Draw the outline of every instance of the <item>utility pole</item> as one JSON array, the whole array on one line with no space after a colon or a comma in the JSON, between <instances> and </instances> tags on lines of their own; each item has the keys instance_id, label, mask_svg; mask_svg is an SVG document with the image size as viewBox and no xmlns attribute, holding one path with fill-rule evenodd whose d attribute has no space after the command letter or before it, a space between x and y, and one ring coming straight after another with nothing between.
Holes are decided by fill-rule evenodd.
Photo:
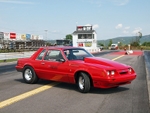
<instances>
[{"instance_id":1,"label":"utility pole","mask_svg":"<svg viewBox=\"0 0 150 113\"><path fill-rule=\"evenodd\" d=\"M46 43L45 46L47 46L47 40L46 42L47 38L47 31L49 30L45 30L45 39Z\"/></svg>"},{"instance_id":2,"label":"utility pole","mask_svg":"<svg viewBox=\"0 0 150 113\"><path fill-rule=\"evenodd\" d=\"M49 30L45 30L45 40L47 40L47 31Z\"/></svg>"}]
</instances>

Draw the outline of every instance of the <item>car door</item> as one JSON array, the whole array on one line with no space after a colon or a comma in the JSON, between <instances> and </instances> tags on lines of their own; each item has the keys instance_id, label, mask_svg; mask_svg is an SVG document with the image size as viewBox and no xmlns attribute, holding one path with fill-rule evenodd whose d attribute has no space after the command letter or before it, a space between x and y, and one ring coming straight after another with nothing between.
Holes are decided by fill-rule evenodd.
<instances>
[{"instance_id":1,"label":"car door","mask_svg":"<svg viewBox=\"0 0 150 113\"><path fill-rule=\"evenodd\" d=\"M63 56L60 50L48 50L41 64L41 67L45 70L43 70L45 74L44 77L45 79L57 81L68 82L68 74L67 76L68 68L67 70L68 64L63 57Z\"/></svg>"},{"instance_id":2,"label":"car door","mask_svg":"<svg viewBox=\"0 0 150 113\"><path fill-rule=\"evenodd\" d=\"M35 61L34 59L32 63L34 68L34 69L36 73L39 78L46 78L44 77L45 75L44 69L45 70L44 68L46 67L42 66L43 62L44 55L46 54L46 49L45 49L43 50L42 50L40 54L35 58Z\"/></svg>"}]
</instances>

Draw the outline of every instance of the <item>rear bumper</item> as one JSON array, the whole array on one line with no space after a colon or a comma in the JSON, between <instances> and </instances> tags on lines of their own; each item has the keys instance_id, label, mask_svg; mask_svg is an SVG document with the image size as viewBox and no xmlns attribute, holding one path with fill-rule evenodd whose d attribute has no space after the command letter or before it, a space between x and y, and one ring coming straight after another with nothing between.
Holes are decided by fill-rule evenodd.
<instances>
[{"instance_id":1,"label":"rear bumper","mask_svg":"<svg viewBox=\"0 0 150 113\"><path fill-rule=\"evenodd\" d=\"M95 80L93 82L94 87L101 88L110 88L122 85L129 84L136 78L136 74L131 74L133 75L123 77L111 78L107 79Z\"/></svg>"},{"instance_id":2,"label":"rear bumper","mask_svg":"<svg viewBox=\"0 0 150 113\"><path fill-rule=\"evenodd\" d=\"M22 72L23 70L23 68L19 66L15 66L15 67L18 72Z\"/></svg>"}]
</instances>

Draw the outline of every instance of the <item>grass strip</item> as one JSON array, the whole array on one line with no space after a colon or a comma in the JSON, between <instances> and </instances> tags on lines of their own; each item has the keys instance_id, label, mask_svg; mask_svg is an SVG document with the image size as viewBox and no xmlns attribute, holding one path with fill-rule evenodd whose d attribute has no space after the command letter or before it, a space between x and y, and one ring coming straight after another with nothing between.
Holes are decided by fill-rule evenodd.
<instances>
[{"instance_id":1,"label":"grass strip","mask_svg":"<svg viewBox=\"0 0 150 113\"><path fill-rule=\"evenodd\" d=\"M19 60L17 59L19 58L15 58L13 59L6 59L0 60L0 63L7 62L11 62Z\"/></svg>"}]
</instances>

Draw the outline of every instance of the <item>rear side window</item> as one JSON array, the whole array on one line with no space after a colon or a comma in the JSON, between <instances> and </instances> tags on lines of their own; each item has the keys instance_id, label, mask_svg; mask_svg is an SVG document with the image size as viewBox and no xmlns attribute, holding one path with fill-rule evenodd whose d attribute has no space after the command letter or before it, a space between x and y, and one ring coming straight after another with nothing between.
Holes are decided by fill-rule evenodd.
<instances>
[{"instance_id":1,"label":"rear side window","mask_svg":"<svg viewBox=\"0 0 150 113\"><path fill-rule=\"evenodd\" d=\"M61 52L58 50L48 50L44 58L44 60L53 61L60 61L58 60L63 59Z\"/></svg>"},{"instance_id":2,"label":"rear side window","mask_svg":"<svg viewBox=\"0 0 150 113\"><path fill-rule=\"evenodd\" d=\"M42 59L44 55L46 50L43 50L38 56L36 59L37 60L42 60Z\"/></svg>"}]
</instances>

